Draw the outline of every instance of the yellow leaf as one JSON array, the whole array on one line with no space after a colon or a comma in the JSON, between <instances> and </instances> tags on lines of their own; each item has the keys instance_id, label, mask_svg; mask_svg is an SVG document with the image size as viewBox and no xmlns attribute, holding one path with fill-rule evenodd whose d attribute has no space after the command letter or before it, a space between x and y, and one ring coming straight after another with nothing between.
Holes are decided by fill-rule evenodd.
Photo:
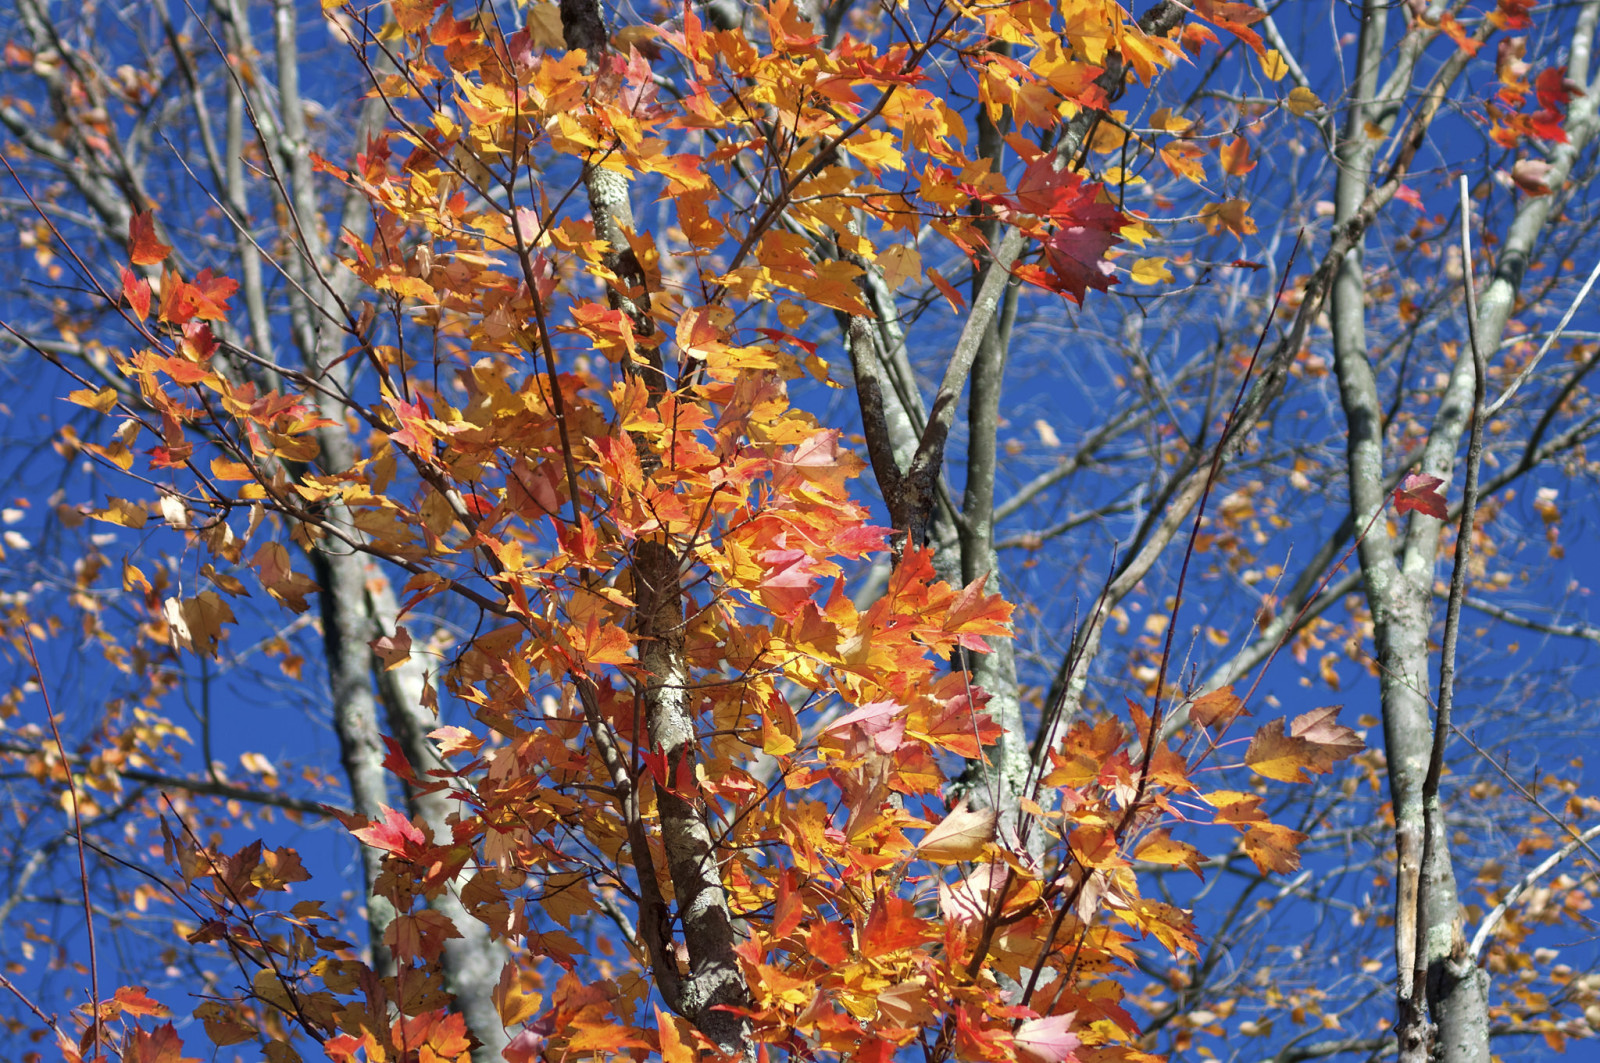
<instances>
[{"instance_id":1,"label":"yellow leaf","mask_svg":"<svg viewBox=\"0 0 1600 1063\"><path fill-rule=\"evenodd\" d=\"M523 968L517 960L505 964L495 989L491 991L491 998L505 1026L511 1027L528 1020L538 1013L542 1005L542 994L530 991L523 977Z\"/></svg>"},{"instance_id":2,"label":"yellow leaf","mask_svg":"<svg viewBox=\"0 0 1600 1063\"><path fill-rule=\"evenodd\" d=\"M1155 129L1180 135L1186 133L1195 126L1194 120L1174 114L1170 108L1159 108L1152 116L1150 120L1150 126Z\"/></svg>"},{"instance_id":3,"label":"yellow leaf","mask_svg":"<svg viewBox=\"0 0 1600 1063\"><path fill-rule=\"evenodd\" d=\"M917 848L918 857L936 863L953 863L976 858L994 837L997 818L994 809L969 810L962 804L951 810L941 822L928 831Z\"/></svg>"},{"instance_id":4,"label":"yellow leaf","mask_svg":"<svg viewBox=\"0 0 1600 1063\"><path fill-rule=\"evenodd\" d=\"M1154 285L1173 282L1176 278L1167 267L1167 258L1154 257L1137 259L1129 272L1134 283L1144 285Z\"/></svg>"},{"instance_id":5,"label":"yellow leaf","mask_svg":"<svg viewBox=\"0 0 1600 1063\"><path fill-rule=\"evenodd\" d=\"M563 49L565 45L558 4L554 3L536 3L527 8L525 22L534 46L545 49Z\"/></svg>"},{"instance_id":6,"label":"yellow leaf","mask_svg":"<svg viewBox=\"0 0 1600 1063\"><path fill-rule=\"evenodd\" d=\"M116 405L117 395L115 389L108 386L97 391L86 389L75 390L68 394L68 399L76 404L104 413L108 412Z\"/></svg>"},{"instance_id":7,"label":"yellow leaf","mask_svg":"<svg viewBox=\"0 0 1600 1063\"><path fill-rule=\"evenodd\" d=\"M1212 203L1205 204L1202 208L1200 217L1208 232L1213 235L1225 227L1237 236L1251 235L1257 231L1257 226L1248 213L1248 202L1241 199L1232 199L1220 204Z\"/></svg>"},{"instance_id":8,"label":"yellow leaf","mask_svg":"<svg viewBox=\"0 0 1600 1063\"><path fill-rule=\"evenodd\" d=\"M1260 64L1264 75L1271 81L1279 81L1284 77L1288 69L1287 65L1280 53L1274 49L1270 49L1260 58Z\"/></svg>"},{"instance_id":9,"label":"yellow leaf","mask_svg":"<svg viewBox=\"0 0 1600 1063\"><path fill-rule=\"evenodd\" d=\"M144 507L120 498L112 498L105 508L91 513L92 519L139 530L144 527L149 517L148 510Z\"/></svg>"},{"instance_id":10,"label":"yellow leaf","mask_svg":"<svg viewBox=\"0 0 1600 1063\"><path fill-rule=\"evenodd\" d=\"M885 249L878 254L877 261L884 274L885 281L891 290L898 289L907 279L921 276L922 266L920 254L914 246L896 245Z\"/></svg>"},{"instance_id":11,"label":"yellow leaf","mask_svg":"<svg viewBox=\"0 0 1600 1063\"><path fill-rule=\"evenodd\" d=\"M249 480L253 478L250 468L244 464L220 457L212 459L210 467L213 476L220 480L228 481Z\"/></svg>"},{"instance_id":12,"label":"yellow leaf","mask_svg":"<svg viewBox=\"0 0 1600 1063\"><path fill-rule=\"evenodd\" d=\"M1290 93L1286 101L1287 108L1297 116L1304 116L1312 111L1321 109L1324 105L1317 96L1308 89L1301 87L1296 87Z\"/></svg>"},{"instance_id":13,"label":"yellow leaf","mask_svg":"<svg viewBox=\"0 0 1600 1063\"><path fill-rule=\"evenodd\" d=\"M1137 860L1169 866L1185 866L1197 870L1202 856L1194 846L1172 839L1167 829L1161 829L1152 834L1140 844L1134 855Z\"/></svg>"}]
</instances>

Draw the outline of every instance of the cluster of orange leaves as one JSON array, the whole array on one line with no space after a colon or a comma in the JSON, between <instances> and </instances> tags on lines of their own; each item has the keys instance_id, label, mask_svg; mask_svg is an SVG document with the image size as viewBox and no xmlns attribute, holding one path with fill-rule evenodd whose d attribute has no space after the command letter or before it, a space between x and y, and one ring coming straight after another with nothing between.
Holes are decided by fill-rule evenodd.
<instances>
[{"instance_id":1,"label":"cluster of orange leaves","mask_svg":"<svg viewBox=\"0 0 1600 1063\"><path fill-rule=\"evenodd\" d=\"M1147 81L1182 53L1176 40L1146 36L1113 2L1024 3L936 18L929 38L880 49L849 35L830 49L786 0L763 7L765 37L705 28L692 8L641 43L680 62L686 91L669 101L638 49L588 60L420 0L392 4L404 64L376 81L400 117L346 169L319 158L318 169L368 197L377 223L370 239L345 234L346 267L442 346L446 383L413 371L405 334L377 342L371 312L351 319L349 357L372 367L378 393L348 406L365 446L349 469L318 469L316 430L329 424L305 393L266 391L224 371L231 280L154 271L168 256L148 216L135 220L120 296L149 345L117 362L143 397L110 443L79 445L126 471L145 435L147 468L182 481L175 525L227 565L250 564L269 595L301 611L312 588L279 542L249 540L286 524L299 536L357 535L362 549L408 568L404 613L437 594L465 594L492 618L441 677L478 723L435 732L445 769L421 771L396 754L389 766L415 787L450 789L466 809L442 839L395 813L349 827L388 856L380 887L400 912L386 938L402 970L386 980L366 968L314 901L269 913L264 900L305 877L292 853L252 847L230 855L169 835L169 855L213 912L190 940L233 942L260 963L249 997L201 1006L206 1032L221 1046L264 1035L274 1062L296 1058L289 1030L319 1041L331 1060L466 1060L471 1039L447 1006L438 959L454 928L422 900L462 879L462 904L518 949L494 1001L525 1052L561 1058L624 1053L690 1063L703 1045L696 1030L652 1006L644 956L595 962L574 929L631 903L629 834L576 692L582 691L627 758L646 825L662 789L693 801L713 824L760 1048L884 1063L918 1040L953 1058L988 1061L1141 1058L1119 978L1145 934L1177 953L1197 948L1187 913L1140 895L1134 860L1198 869L1200 853L1168 828L1200 818L1239 829L1242 847L1265 871L1295 867L1297 832L1268 823L1257 794L1198 791L1184 756L1164 746L1138 759L1155 721L1074 720L1052 749L1024 819L1047 839L1043 864L984 812L940 806L948 765L979 757L996 732L951 654L1008 636L1009 607L983 587L939 583L926 550L904 548L880 598L859 606L843 594L847 565L885 554L890 539L851 492L863 464L787 395L789 381L828 369L801 333L807 306L868 314L856 280L867 266L917 272L893 245L928 223L963 250L981 246L973 203L1023 226L1044 252L1021 276L1079 299L1113 281L1104 253L1139 226L1081 174L1056 172L1020 134L1011 147L1032 163L1018 188L965 154L966 122L928 82L922 63L934 45L956 47L972 64L981 106L1039 128L1106 101L1095 81L1113 50ZM633 557L642 542L668 544L682 562L688 696L704 737L698 760L674 773L640 733ZM564 208L578 181L576 161L656 184L674 224L628 236L648 279L654 328L644 333L602 293L615 280L592 222ZM1262 730L1245 759L1260 776L1296 781L1360 746L1324 712ZM215 589L160 604L172 638L214 652L241 585L215 573ZM1215 738L1244 708L1229 691L1195 704L1192 718ZM181 1054L166 1032L130 1033L123 1058L173 1063ZM729 196L744 168L777 164L767 196L750 204ZM1254 38L1248 4L1200 3L1216 26ZM657 399L636 370L675 350L677 381ZM116 500L93 516L142 528L146 507ZM404 625L373 646L392 665L412 651ZM778 299L776 328L742 327L752 308ZM110 413L116 393L86 387L75 400ZM553 175L540 187L517 184L530 169ZM814 253L817 233L838 246L836 258ZM1027 982L1033 992L1019 1005L1005 986Z\"/></svg>"}]
</instances>

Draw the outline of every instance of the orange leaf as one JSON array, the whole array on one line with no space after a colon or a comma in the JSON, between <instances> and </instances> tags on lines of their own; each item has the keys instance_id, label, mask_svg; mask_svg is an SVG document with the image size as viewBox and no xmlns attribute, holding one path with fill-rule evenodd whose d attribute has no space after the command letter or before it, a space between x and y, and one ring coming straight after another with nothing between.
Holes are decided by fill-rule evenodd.
<instances>
[{"instance_id":1,"label":"orange leaf","mask_svg":"<svg viewBox=\"0 0 1600 1063\"><path fill-rule=\"evenodd\" d=\"M965 311L965 301L958 291L947 281L941 275L937 269L930 267L926 271L929 278L949 302L953 310L959 313Z\"/></svg>"},{"instance_id":2,"label":"orange leaf","mask_svg":"<svg viewBox=\"0 0 1600 1063\"><path fill-rule=\"evenodd\" d=\"M860 952L863 957L869 959L916 946L932 936L932 928L917 913L915 904L908 899L880 894L861 933Z\"/></svg>"},{"instance_id":3,"label":"orange leaf","mask_svg":"<svg viewBox=\"0 0 1600 1063\"><path fill-rule=\"evenodd\" d=\"M129 250L131 262L135 265L154 265L163 262L172 251L172 246L161 243L156 235L153 215L147 212L135 214L129 221Z\"/></svg>"},{"instance_id":4,"label":"orange leaf","mask_svg":"<svg viewBox=\"0 0 1600 1063\"><path fill-rule=\"evenodd\" d=\"M152 293L149 283L135 274L130 268L122 267L121 272L123 296L140 321L147 319L151 308Z\"/></svg>"},{"instance_id":5,"label":"orange leaf","mask_svg":"<svg viewBox=\"0 0 1600 1063\"><path fill-rule=\"evenodd\" d=\"M1193 9L1196 14L1220 28L1232 33L1260 56L1265 54L1263 39L1250 26L1266 17L1267 12L1248 3L1225 0L1194 0Z\"/></svg>"},{"instance_id":6,"label":"orange leaf","mask_svg":"<svg viewBox=\"0 0 1600 1063\"><path fill-rule=\"evenodd\" d=\"M1218 156L1225 172L1235 176L1242 176L1252 171L1256 165L1256 161L1251 157L1248 142L1242 137L1236 137L1223 147Z\"/></svg>"},{"instance_id":7,"label":"orange leaf","mask_svg":"<svg viewBox=\"0 0 1600 1063\"><path fill-rule=\"evenodd\" d=\"M1231 685L1202 695L1193 702L1190 709L1190 717L1196 724L1209 729L1216 727L1224 729L1241 714L1246 714L1243 701L1233 693Z\"/></svg>"},{"instance_id":8,"label":"orange leaf","mask_svg":"<svg viewBox=\"0 0 1600 1063\"><path fill-rule=\"evenodd\" d=\"M124 1047L122 1057L123 1063L200 1063L196 1059L182 1055L183 1044L172 1024L168 1023L152 1031L132 1030Z\"/></svg>"},{"instance_id":9,"label":"orange leaf","mask_svg":"<svg viewBox=\"0 0 1600 1063\"><path fill-rule=\"evenodd\" d=\"M170 1014L168 1009L148 996L144 986L124 986L115 991L114 998L121 1006L123 1012L130 1015L160 1017Z\"/></svg>"},{"instance_id":10,"label":"orange leaf","mask_svg":"<svg viewBox=\"0 0 1600 1063\"><path fill-rule=\"evenodd\" d=\"M1245 851L1263 873L1288 872L1297 869L1300 863L1298 844L1305 839L1306 835L1281 825L1265 822L1250 828L1244 835L1243 842Z\"/></svg>"}]
</instances>

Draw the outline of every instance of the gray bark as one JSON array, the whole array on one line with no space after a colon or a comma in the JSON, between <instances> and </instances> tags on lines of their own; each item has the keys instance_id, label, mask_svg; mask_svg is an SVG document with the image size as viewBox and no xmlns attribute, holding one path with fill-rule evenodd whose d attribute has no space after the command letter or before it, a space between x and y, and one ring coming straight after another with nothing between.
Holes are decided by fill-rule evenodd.
<instances>
[{"instance_id":1,"label":"gray bark","mask_svg":"<svg viewBox=\"0 0 1600 1063\"><path fill-rule=\"evenodd\" d=\"M750 993L736 955L734 923L706 810L701 800L659 784L655 788L662 840L688 961L686 972L678 972L676 957L661 930L670 924L661 911L643 913L642 921L655 931L644 935L667 1004L690 1021L725 1054L753 1060L755 1051L747 1021L731 1009L748 1005ZM633 551L634 630L644 681L640 696L650 747L665 755L667 779L692 778L699 738L695 724L698 712L684 651L684 616L679 554L669 538L638 540ZM610 244L606 264L618 279L609 301L628 315L637 336L650 336L655 329L645 275L626 238L635 228L626 182L621 175L593 165L585 167L584 178L596 233ZM567 47L585 50L591 69L608 46L608 35L597 0L561 0L560 9ZM642 364L628 368L645 383L653 406L666 396L667 382L660 349L652 349ZM657 874L648 844L635 832L630 846L640 885ZM660 465L647 440L635 440L646 476ZM638 815L631 787L624 799L624 815ZM662 903L649 888L641 890L645 905ZM609 734L595 735L603 747L610 746ZM591 714L591 726L604 724Z\"/></svg>"},{"instance_id":2,"label":"gray bark","mask_svg":"<svg viewBox=\"0 0 1600 1063\"><path fill-rule=\"evenodd\" d=\"M1348 429L1348 478L1354 528L1371 527L1358 546L1363 580L1373 618L1397 855L1395 945L1401 1059L1419 1061L1435 1058L1453 1063L1479 1063L1488 1059L1487 976L1461 954L1458 897L1443 816L1427 814L1425 783L1435 740L1430 711L1430 635L1440 521L1415 513L1402 545L1393 541L1379 513L1387 499L1384 409L1368 353L1365 320L1366 282L1359 239L1341 257L1333 284L1331 314L1335 370ZM1380 86L1379 66L1386 49L1388 6L1370 3L1363 8L1357 68L1345 128L1337 146L1339 175L1335 198L1335 225L1344 226L1359 215L1375 184L1371 166L1379 141L1368 134L1369 124L1387 131L1394 125L1425 38L1416 28L1401 41L1396 68ZM1529 255L1548 221L1552 197L1523 199L1505 240L1494 278L1483 293L1475 325L1484 350L1496 349L1510 315ZM1475 375L1470 352L1463 343L1432 423L1418 471L1450 482L1471 412ZM1567 129L1572 142L1553 157L1552 188L1564 183L1574 157L1591 135L1593 103L1575 102ZM1596 4L1584 10L1573 50L1575 79L1585 79ZM1428 971L1428 1016L1414 1007L1416 971Z\"/></svg>"}]
</instances>

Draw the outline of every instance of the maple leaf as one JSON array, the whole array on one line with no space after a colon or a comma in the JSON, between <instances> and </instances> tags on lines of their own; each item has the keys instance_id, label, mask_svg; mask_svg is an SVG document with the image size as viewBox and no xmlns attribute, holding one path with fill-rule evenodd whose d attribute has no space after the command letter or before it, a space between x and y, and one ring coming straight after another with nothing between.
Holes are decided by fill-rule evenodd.
<instances>
[{"instance_id":1,"label":"maple leaf","mask_svg":"<svg viewBox=\"0 0 1600 1063\"><path fill-rule=\"evenodd\" d=\"M1187 843L1172 839L1168 830L1164 828L1153 833L1142 841L1134 853L1136 859L1150 863L1172 866L1183 866L1203 878L1200 866L1203 856L1198 849Z\"/></svg>"},{"instance_id":2,"label":"maple leaf","mask_svg":"<svg viewBox=\"0 0 1600 1063\"><path fill-rule=\"evenodd\" d=\"M1059 289L1080 305L1088 289L1102 291L1119 282L1110 263L1104 260L1104 252L1121 240L1119 236L1105 228L1079 225L1060 228L1046 242L1045 253Z\"/></svg>"},{"instance_id":3,"label":"maple leaf","mask_svg":"<svg viewBox=\"0 0 1600 1063\"><path fill-rule=\"evenodd\" d=\"M1263 873L1282 873L1294 871L1300 866L1299 845L1307 836L1302 833L1277 824L1262 822L1247 829L1242 840L1245 852Z\"/></svg>"},{"instance_id":4,"label":"maple leaf","mask_svg":"<svg viewBox=\"0 0 1600 1063\"><path fill-rule=\"evenodd\" d=\"M148 996L144 986L125 986L117 989L113 998L123 1013L136 1016L162 1017L170 1013L166 1007Z\"/></svg>"},{"instance_id":5,"label":"maple leaf","mask_svg":"<svg viewBox=\"0 0 1600 1063\"><path fill-rule=\"evenodd\" d=\"M995 836L997 814L994 809L969 810L963 801L950 811L941 822L927 832L917 847L917 856L931 862L945 864L976 859Z\"/></svg>"},{"instance_id":6,"label":"maple leaf","mask_svg":"<svg viewBox=\"0 0 1600 1063\"><path fill-rule=\"evenodd\" d=\"M128 236L130 260L134 265L154 265L163 262L172 251L172 246L161 243L156 235L153 213L135 213L130 219Z\"/></svg>"},{"instance_id":7,"label":"maple leaf","mask_svg":"<svg viewBox=\"0 0 1600 1063\"><path fill-rule=\"evenodd\" d=\"M432 963L443 951L446 940L463 936L449 917L431 909L425 909L396 917L384 931L384 941L400 960L419 958Z\"/></svg>"},{"instance_id":8,"label":"maple leaf","mask_svg":"<svg viewBox=\"0 0 1600 1063\"><path fill-rule=\"evenodd\" d=\"M1513 182L1522 192L1530 196L1542 196L1551 194L1552 190L1547 182L1552 169L1551 164L1542 159L1526 158L1519 160L1514 164L1510 175Z\"/></svg>"},{"instance_id":9,"label":"maple leaf","mask_svg":"<svg viewBox=\"0 0 1600 1063\"><path fill-rule=\"evenodd\" d=\"M131 1032L123 1048L122 1063L200 1063L196 1058L183 1056L183 1044L172 1023L166 1023L152 1031L147 1032L136 1028Z\"/></svg>"},{"instance_id":10,"label":"maple leaf","mask_svg":"<svg viewBox=\"0 0 1600 1063\"><path fill-rule=\"evenodd\" d=\"M366 844L408 859L419 854L427 845L425 834L402 813L385 805L380 805L383 817L382 821L351 831L352 835Z\"/></svg>"},{"instance_id":11,"label":"maple leaf","mask_svg":"<svg viewBox=\"0 0 1600 1063\"><path fill-rule=\"evenodd\" d=\"M539 1023L535 1023L526 1027L510 1040L502 1050L502 1057L509 1063L534 1063L542 1057L543 1048L548 1039L548 1033L538 1030Z\"/></svg>"},{"instance_id":12,"label":"maple leaf","mask_svg":"<svg viewBox=\"0 0 1600 1063\"><path fill-rule=\"evenodd\" d=\"M1445 499L1436 490L1445 482L1438 478L1413 473L1407 475L1401 485L1394 490L1392 498L1399 514L1403 515L1415 510L1441 521L1447 519L1448 511Z\"/></svg>"},{"instance_id":13,"label":"maple leaf","mask_svg":"<svg viewBox=\"0 0 1600 1063\"><path fill-rule=\"evenodd\" d=\"M1190 708L1190 719L1202 727L1224 729L1240 715L1247 714L1242 700L1234 693L1231 685L1205 694L1195 699Z\"/></svg>"},{"instance_id":14,"label":"maple leaf","mask_svg":"<svg viewBox=\"0 0 1600 1063\"><path fill-rule=\"evenodd\" d=\"M866 923L861 932L860 953L865 958L870 959L913 947L929 939L934 934L929 922L918 915L915 904L909 899L881 894L875 902Z\"/></svg>"},{"instance_id":15,"label":"maple leaf","mask_svg":"<svg viewBox=\"0 0 1600 1063\"><path fill-rule=\"evenodd\" d=\"M1259 56L1265 53L1264 43L1260 35L1249 27L1267 16L1267 11L1259 9L1248 3L1219 0L1194 0L1193 8L1196 14L1222 29L1231 33L1248 46Z\"/></svg>"},{"instance_id":16,"label":"maple leaf","mask_svg":"<svg viewBox=\"0 0 1600 1063\"><path fill-rule=\"evenodd\" d=\"M188 288L194 301L194 316L204 320L224 320L228 313L227 301L238 289L238 282L228 277L214 275L210 269L203 269Z\"/></svg>"},{"instance_id":17,"label":"maple leaf","mask_svg":"<svg viewBox=\"0 0 1600 1063\"><path fill-rule=\"evenodd\" d=\"M1078 1058L1075 1053L1082 1041L1070 1031L1076 1013L1069 1012L1065 1014L1027 1020L1018 1027L1013 1037L1019 1051L1028 1058L1039 1063L1074 1063Z\"/></svg>"},{"instance_id":18,"label":"maple leaf","mask_svg":"<svg viewBox=\"0 0 1600 1063\"><path fill-rule=\"evenodd\" d=\"M1080 304L1088 288L1104 291L1117 281L1111 264L1103 260L1106 250L1122 241L1119 232L1128 220L1113 204L1097 201L1102 187L1068 171L1057 171L1051 156L1042 156L1028 164L1014 194L980 197L995 204L1002 218L1012 213L1031 215L1056 223L1054 230L1045 241L1045 258L1051 269L1044 286L1063 292Z\"/></svg>"},{"instance_id":19,"label":"maple leaf","mask_svg":"<svg viewBox=\"0 0 1600 1063\"><path fill-rule=\"evenodd\" d=\"M408 630L403 626L397 625L393 635L383 635L372 640L369 644L374 654L382 661L385 671L390 671L409 660L412 640Z\"/></svg>"},{"instance_id":20,"label":"maple leaf","mask_svg":"<svg viewBox=\"0 0 1600 1063\"><path fill-rule=\"evenodd\" d=\"M684 799L696 796L697 788L692 758L686 754L680 755L674 772L670 767L668 754L663 747L651 750L640 750L639 756L657 786Z\"/></svg>"},{"instance_id":21,"label":"maple leaf","mask_svg":"<svg viewBox=\"0 0 1600 1063\"><path fill-rule=\"evenodd\" d=\"M1296 717L1286 733L1281 719L1270 722L1258 730L1246 751L1245 764L1258 774L1280 781L1298 783L1310 781L1307 773L1322 774L1331 770L1334 763L1353 755L1364 748L1364 743L1354 731L1337 723L1338 706L1326 706Z\"/></svg>"},{"instance_id":22,"label":"maple leaf","mask_svg":"<svg viewBox=\"0 0 1600 1063\"><path fill-rule=\"evenodd\" d=\"M147 319L151 310L152 293L149 283L127 267L122 267L120 272L123 296L140 321Z\"/></svg>"},{"instance_id":23,"label":"maple leaf","mask_svg":"<svg viewBox=\"0 0 1600 1063\"><path fill-rule=\"evenodd\" d=\"M898 749L905 736L906 724L900 713L900 707L892 701L881 701L867 704L840 718L827 727L825 733L847 733L852 727L881 752L892 753Z\"/></svg>"}]
</instances>

